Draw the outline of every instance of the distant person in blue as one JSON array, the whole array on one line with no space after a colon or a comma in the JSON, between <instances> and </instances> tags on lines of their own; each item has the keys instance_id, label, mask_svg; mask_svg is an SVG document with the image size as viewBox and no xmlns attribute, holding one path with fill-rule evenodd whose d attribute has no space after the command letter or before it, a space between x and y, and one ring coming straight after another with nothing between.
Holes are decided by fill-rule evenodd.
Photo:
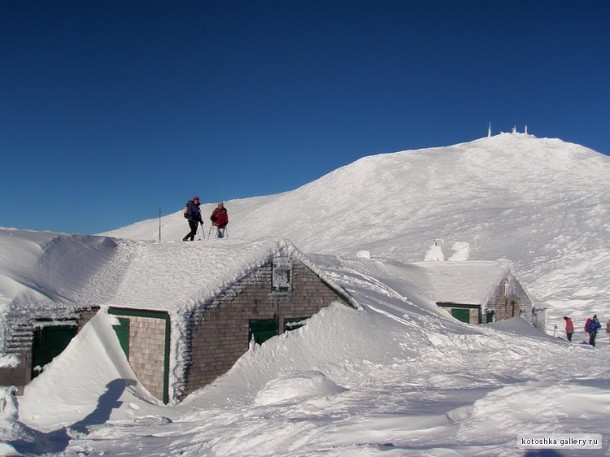
<instances>
[{"instance_id":1,"label":"distant person in blue","mask_svg":"<svg viewBox=\"0 0 610 457\"><path fill-rule=\"evenodd\" d=\"M200 204L199 197L195 196L192 200L188 202L186 207L185 216L188 220L190 231L183 239L183 241L193 241L200 223L203 225L203 222L200 210Z\"/></svg>"},{"instance_id":2,"label":"distant person in blue","mask_svg":"<svg viewBox=\"0 0 610 457\"><path fill-rule=\"evenodd\" d=\"M592 318L588 318L585 324L585 330L589 335L589 345L595 346L595 341L598 330L601 329L601 324L598 319L596 313Z\"/></svg>"}]
</instances>

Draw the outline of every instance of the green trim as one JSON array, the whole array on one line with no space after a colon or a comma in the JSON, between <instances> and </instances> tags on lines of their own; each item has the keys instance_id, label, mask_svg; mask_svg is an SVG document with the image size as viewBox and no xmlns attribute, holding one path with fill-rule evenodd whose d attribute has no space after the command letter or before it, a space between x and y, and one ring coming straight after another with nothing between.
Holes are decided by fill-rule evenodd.
<instances>
[{"instance_id":1,"label":"green trim","mask_svg":"<svg viewBox=\"0 0 610 457\"><path fill-rule=\"evenodd\" d=\"M169 403L169 382L171 338L171 322L169 314L164 311L157 311L133 309L110 307L108 310L108 314L119 316L127 316L160 319L165 320L165 350L164 359L163 382L163 400L164 404Z\"/></svg>"},{"instance_id":2,"label":"green trim","mask_svg":"<svg viewBox=\"0 0 610 457\"><path fill-rule=\"evenodd\" d=\"M163 319L169 320L169 314L165 311L156 311L135 309L127 308L111 307L108 309L108 313L114 315L119 315L141 317Z\"/></svg>"},{"instance_id":3,"label":"green trim","mask_svg":"<svg viewBox=\"0 0 610 457\"><path fill-rule=\"evenodd\" d=\"M467 304L448 302L437 302L437 305L444 308L444 307L465 308L471 309L480 308L480 305Z\"/></svg>"}]
</instances>

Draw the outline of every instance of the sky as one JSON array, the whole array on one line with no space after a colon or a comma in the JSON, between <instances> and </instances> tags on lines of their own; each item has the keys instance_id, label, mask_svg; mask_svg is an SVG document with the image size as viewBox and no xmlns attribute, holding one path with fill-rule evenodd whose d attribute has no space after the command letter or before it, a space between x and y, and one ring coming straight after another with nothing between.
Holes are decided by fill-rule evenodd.
<instances>
[{"instance_id":1,"label":"sky","mask_svg":"<svg viewBox=\"0 0 610 457\"><path fill-rule=\"evenodd\" d=\"M610 5L607 1L341 1L56 1L0 1L0 147L3 191L0 195L0 226L74 233L98 233L180 210L196 194L205 203L272 194L293 190L359 158L373 154L454 144L486 136L490 122L494 133L526 128L537 137L557 137L610 155L610 88L609 35Z\"/></svg>"}]
</instances>

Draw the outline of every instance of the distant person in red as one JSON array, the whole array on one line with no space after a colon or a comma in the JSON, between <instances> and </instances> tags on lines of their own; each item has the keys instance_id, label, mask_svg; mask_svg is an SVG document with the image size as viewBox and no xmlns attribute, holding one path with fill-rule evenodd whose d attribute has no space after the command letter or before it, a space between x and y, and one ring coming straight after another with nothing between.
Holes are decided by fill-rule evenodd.
<instances>
[{"instance_id":1,"label":"distant person in red","mask_svg":"<svg viewBox=\"0 0 610 457\"><path fill-rule=\"evenodd\" d=\"M220 238L224 237L226 231L226 227L229 221L227 210L222 202L217 204L217 206L212 213L210 220L212 221L212 225L217 228L217 237Z\"/></svg>"},{"instance_id":2,"label":"distant person in red","mask_svg":"<svg viewBox=\"0 0 610 457\"><path fill-rule=\"evenodd\" d=\"M564 316L565 324L565 328L566 334L568 341L572 341L572 336L574 332L574 327L571 318Z\"/></svg>"}]
</instances>

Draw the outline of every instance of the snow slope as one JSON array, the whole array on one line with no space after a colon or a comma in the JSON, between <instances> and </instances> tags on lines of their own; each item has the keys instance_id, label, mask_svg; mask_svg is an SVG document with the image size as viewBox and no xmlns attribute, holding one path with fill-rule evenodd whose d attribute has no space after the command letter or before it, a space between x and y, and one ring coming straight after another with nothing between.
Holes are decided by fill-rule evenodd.
<instances>
[{"instance_id":1,"label":"snow slope","mask_svg":"<svg viewBox=\"0 0 610 457\"><path fill-rule=\"evenodd\" d=\"M596 348L581 343L585 337L578 320L595 309L604 321L610 316L606 300L609 276L608 158L579 146L525 135L501 135L460 145L368 157L289 193L230 202L230 243L246 243L263 235L285 236L307 253L324 272L362 306L357 310L335 304L312 317L304 327L251 348L228 373L176 406L163 406L152 400L130 371L105 313L100 313L17 399L0 390L0 455L129 456L421 456L610 456L608 417L610 406L610 349L606 334L600 334ZM0 276L8 283L4 304L26 294L67 303L82 296L96 299L108 296L101 286L80 291L81 281L118 284L109 293L120 290L121 279L115 275L141 251L171 251L171 245L203 252L229 240L209 240L182 245L187 226L179 211L162 219L164 243L158 244L157 220L145 221L112 233L136 240L20 233L24 244L12 251L9 231L0 232L0 253L13 252ZM456 321L433 303L428 291L403 280L415 269L401 261L421 261L427 256L461 261L511 259L530 293L555 308L555 322L562 326L561 312L573 312L577 331L571 344L518 318L484 326L469 326ZM589 448L562 445L544 453L522 447L521 438L592 438ZM52 276L53 266L68 258L69 274ZM157 255L151 268L163 269L164 255ZM50 246L53 262L41 262ZM36 282L35 270L45 278L44 287Z\"/></svg>"},{"instance_id":2,"label":"snow slope","mask_svg":"<svg viewBox=\"0 0 610 457\"><path fill-rule=\"evenodd\" d=\"M567 312L580 321L593 311L610 316L610 188L610 158L589 149L557 139L541 139L525 134L501 134L458 145L369 156L334 171L309 184L283 194L226 202L230 217L230 236L248 239L269 235L286 237L304 252L355 256L359 250L369 251L372 256L390 257L409 262L423 261L435 240L447 259L496 260L505 257L513 262L519 277L541 306L551 307L551 315L557 318ZM116 230L108 234L135 239L159 239L158 220L154 219ZM162 239L179 241L188 230L180 211L162 218ZM202 214L210 214L216 203L202 205Z\"/></svg>"}]
</instances>

